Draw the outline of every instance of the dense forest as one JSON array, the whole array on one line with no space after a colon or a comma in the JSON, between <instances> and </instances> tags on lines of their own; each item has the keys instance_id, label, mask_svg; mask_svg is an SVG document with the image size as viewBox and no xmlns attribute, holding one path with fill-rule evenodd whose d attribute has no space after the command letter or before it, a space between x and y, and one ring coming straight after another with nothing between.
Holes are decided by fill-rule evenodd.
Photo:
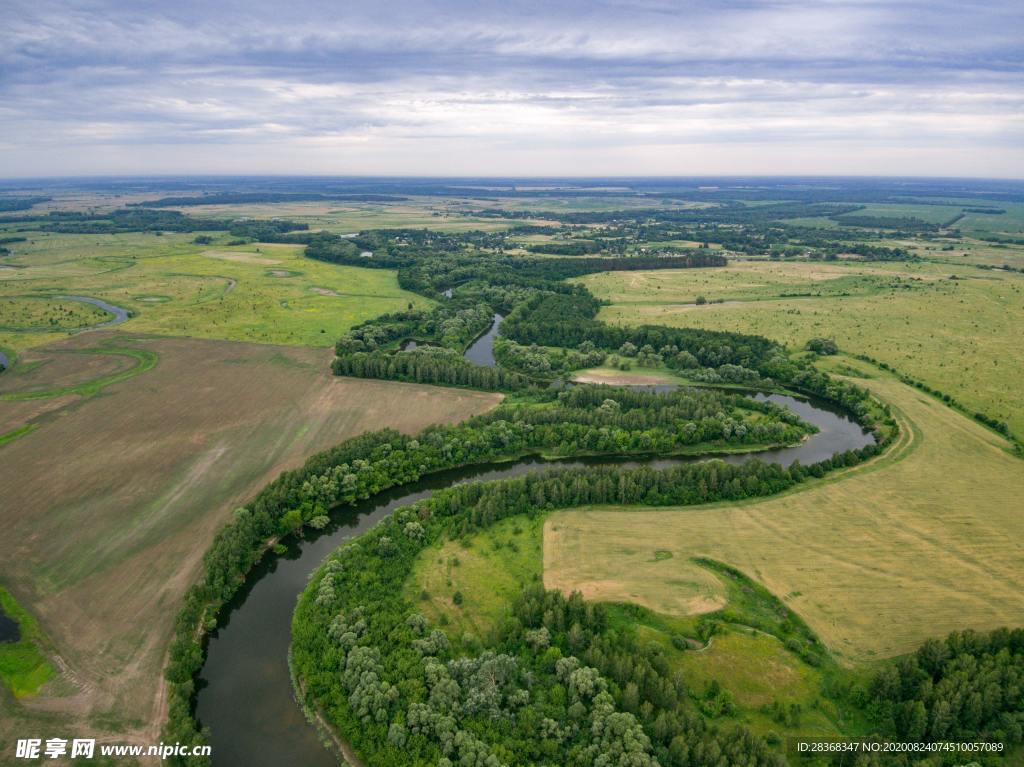
<instances>
[{"instance_id":1,"label":"dense forest","mask_svg":"<svg viewBox=\"0 0 1024 767\"><path fill-rule=\"evenodd\" d=\"M46 196L31 196L29 197L0 197L0 212L7 212L27 210L38 204L49 201L53 198Z\"/></svg>"},{"instance_id":2,"label":"dense forest","mask_svg":"<svg viewBox=\"0 0 1024 767\"><path fill-rule=\"evenodd\" d=\"M1024 742L1024 629L1004 630L983 634L970 631L953 633L944 640L929 640L913 654L882 670L872 680L868 693L871 714L887 732L903 740L932 742L985 740L1013 745Z\"/></svg>"},{"instance_id":3,"label":"dense forest","mask_svg":"<svg viewBox=\"0 0 1024 767\"><path fill-rule=\"evenodd\" d=\"M159 210L132 207L116 209L107 213L93 213L56 211L40 216L27 215L4 218L5 222L24 224L22 229L69 234L109 234L135 232L176 232L227 231L237 237L255 240L275 241L285 232L307 230L309 225L281 219L260 220L245 218L229 219L196 218L171 210Z\"/></svg>"}]
</instances>

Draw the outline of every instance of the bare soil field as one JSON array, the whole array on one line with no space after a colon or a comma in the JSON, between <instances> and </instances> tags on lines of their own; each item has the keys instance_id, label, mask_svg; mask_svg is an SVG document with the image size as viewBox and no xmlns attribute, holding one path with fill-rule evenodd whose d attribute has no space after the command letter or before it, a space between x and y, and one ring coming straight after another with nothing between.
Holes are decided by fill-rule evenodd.
<instances>
[{"instance_id":1,"label":"bare soil field","mask_svg":"<svg viewBox=\"0 0 1024 767\"><path fill-rule=\"evenodd\" d=\"M1024 519L1019 502L1024 495L1024 470L1000 437L928 396L883 375L863 382L892 407L903 423L904 434L890 456L794 492L750 503L657 510L594 508L555 513L547 519L544 534L544 582L550 589L579 590L596 598L637 602L670 615L700 612L686 607L687 600L719 600L725 589L708 584L690 558L705 555L738 568L767 587L806 620L842 662L855 663L907 653L928 638L965 628L985 629L1018 624L1024 608L1018 577L1024 568ZM670 559L654 557L659 549L672 553Z\"/></svg>"},{"instance_id":2,"label":"bare soil field","mask_svg":"<svg viewBox=\"0 0 1024 767\"><path fill-rule=\"evenodd\" d=\"M0 376L0 397L19 396L47 390L72 387L103 376L111 375L131 368L134 364L132 358L114 354L95 354L83 353L72 348L49 346L41 349L32 349L21 355L18 366Z\"/></svg>"},{"instance_id":3,"label":"bare soil field","mask_svg":"<svg viewBox=\"0 0 1024 767\"><path fill-rule=\"evenodd\" d=\"M162 668L179 600L196 573L209 540L231 512L281 471L297 465L309 455L361 432L390 426L412 433L432 423L455 421L490 408L500 400L500 395L388 382L337 378L329 374L327 350L234 342L150 337L119 333L94 333L75 337L38 352L41 358L106 358L75 353L115 340L118 347L130 346L158 355L156 366L129 379L115 382L93 395L11 402L0 400L0 423L34 422L39 428L0 447L0 486L4 497L0 514L0 581L36 616L52 643L60 676L37 696L15 703L0 690L7 722L37 722L54 715L63 733L102 731L155 736L162 703ZM45 380L48 371L62 380L77 373L56 362L37 366L33 385L54 384Z\"/></svg>"}]
</instances>

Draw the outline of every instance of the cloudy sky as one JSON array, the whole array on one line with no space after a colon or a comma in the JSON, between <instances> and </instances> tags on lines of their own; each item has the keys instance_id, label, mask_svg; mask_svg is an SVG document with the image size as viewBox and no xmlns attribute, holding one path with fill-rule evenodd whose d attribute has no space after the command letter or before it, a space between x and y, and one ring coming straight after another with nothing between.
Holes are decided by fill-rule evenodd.
<instances>
[{"instance_id":1,"label":"cloudy sky","mask_svg":"<svg viewBox=\"0 0 1024 767\"><path fill-rule=\"evenodd\" d=\"M0 177L97 174L192 173L274 173L483 175L894 174L1024 177L1024 1L785 0L483 1L245 0L239 1L1 0L0 14Z\"/></svg>"}]
</instances>

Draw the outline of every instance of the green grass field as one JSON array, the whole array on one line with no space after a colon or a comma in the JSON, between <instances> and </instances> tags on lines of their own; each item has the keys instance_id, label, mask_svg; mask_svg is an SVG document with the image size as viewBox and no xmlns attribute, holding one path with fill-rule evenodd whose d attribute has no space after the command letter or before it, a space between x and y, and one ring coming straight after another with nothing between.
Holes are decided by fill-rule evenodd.
<instances>
[{"instance_id":1,"label":"green grass field","mask_svg":"<svg viewBox=\"0 0 1024 767\"><path fill-rule=\"evenodd\" d=\"M773 732L833 736L849 730L850 724L832 702L821 701L821 688L827 672L810 666L784 647L776 637L738 625L728 625L707 644L691 638L698 635L697 620L689 615L656 613L614 603L610 608L612 622L622 631L635 632L640 640L660 643L673 668L681 671L697 698L714 680L728 691L737 709L729 721L739 721L761 733ZM541 579L543 519L517 516L502 520L486 530L459 540L445 540L423 551L405 586L405 595L432 622L454 638L488 640L492 629L509 613L511 603L524 586ZM802 710L798 718L781 721L764 709L777 702L790 709L795 704ZM673 637L690 637L691 649L683 650L673 643ZM722 584L702 570L720 591ZM462 597L458 604L452 597L457 593Z\"/></svg>"},{"instance_id":2,"label":"green grass field","mask_svg":"<svg viewBox=\"0 0 1024 767\"><path fill-rule=\"evenodd\" d=\"M449 627L453 637L468 633L485 639L492 627L507 613L509 606L525 585L540 580L542 557L542 520L516 516L501 521L481 533L459 541L444 541L424 551L406 585L406 595L432 621ZM453 596L461 593L461 603L456 603Z\"/></svg>"},{"instance_id":3,"label":"green grass field","mask_svg":"<svg viewBox=\"0 0 1024 767\"><path fill-rule=\"evenodd\" d=\"M332 265L304 258L301 246L257 244L242 246L225 246L226 236L218 235L212 245L195 245L193 234L163 234L75 235L34 233L29 241L13 245L14 255L4 260L17 268L0 270L0 348L17 351L67 336L60 330L105 321L110 315L89 305L59 300L55 296L72 294L95 297L129 310L133 316L120 329L157 334L326 347L353 325L380 314L431 303L426 299L399 289L394 271Z\"/></svg>"},{"instance_id":4,"label":"green grass field","mask_svg":"<svg viewBox=\"0 0 1024 767\"><path fill-rule=\"evenodd\" d=\"M0 680L16 698L32 695L55 675L55 670L46 657L45 638L35 618L20 606L8 590L0 586L0 608L6 616L17 623L20 635L17 642L0 643Z\"/></svg>"},{"instance_id":5,"label":"green grass field","mask_svg":"<svg viewBox=\"0 0 1024 767\"><path fill-rule=\"evenodd\" d=\"M80 329L113 319L113 315L93 305L89 304L56 298L36 297L8 297L0 300L0 332L21 331L56 331Z\"/></svg>"},{"instance_id":6,"label":"green grass field","mask_svg":"<svg viewBox=\"0 0 1024 767\"><path fill-rule=\"evenodd\" d=\"M966 406L1007 422L1015 434L1024 434L1024 357L1019 352L1019 340L1024 334L1024 275L927 263L881 264L738 261L719 269L685 270L595 274L581 279L596 295L612 302L598 316L611 323L650 323L756 333L800 349L813 336L833 337L844 351L869 355L962 401ZM698 295L720 303L692 306Z\"/></svg>"}]
</instances>

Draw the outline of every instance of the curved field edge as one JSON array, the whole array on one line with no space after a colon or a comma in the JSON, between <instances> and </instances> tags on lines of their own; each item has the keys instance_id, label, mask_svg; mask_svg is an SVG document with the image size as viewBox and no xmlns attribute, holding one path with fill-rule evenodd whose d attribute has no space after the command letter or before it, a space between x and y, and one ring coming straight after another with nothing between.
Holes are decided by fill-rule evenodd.
<instances>
[{"instance_id":1,"label":"curved field edge","mask_svg":"<svg viewBox=\"0 0 1024 767\"><path fill-rule=\"evenodd\" d=\"M71 394L75 394L87 397L95 395L108 386L128 380L149 371L157 365L159 358L157 354L151 350L108 343L103 346L91 349L83 349L65 352L71 354L110 355L131 358L135 363L130 368L90 380L66 386L36 391L18 392L11 392L0 394L0 400L9 401L20 401L53 398Z\"/></svg>"},{"instance_id":2,"label":"curved field edge","mask_svg":"<svg viewBox=\"0 0 1024 767\"><path fill-rule=\"evenodd\" d=\"M1024 285L1019 274L998 272L964 275L963 265L929 262L884 264L758 261L736 261L716 272L695 274L656 270L616 278L607 272L577 279L597 296L612 302L601 310L600 320L631 325L651 322L668 325L759 333L799 349L812 336L829 336L848 352L877 359L961 402L969 416L979 412L988 420L1019 436L1024 434L1024 411L1017 382L1024 373L1014 341L1024 329L1020 298ZM699 293L707 296L709 303L700 307L689 305ZM907 338L906 343L889 343L896 338Z\"/></svg>"},{"instance_id":3,"label":"curved field edge","mask_svg":"<svg viewBox=\"0 0 1024 767\"><path fill-rule=\"evenodd\" d=\"M282 528L279 521L286 510L279 505L285 501L284 487L298 487L302 477L313 479L312 473L370 454L384 442L392 442L401 436L391 432L375 432L350 440L323 454L312 457L301 471L284 475L266 488L249 506L263 516L273 510L276 516L257 524L247 511L220 531L206 557L207 571L203 581L192 589L185 608L179 616L177 637L172 647L167 677L172 683L172 712L179 711L173 736L182 742L197 735L191 717L182 717L181 712L189 710L193 688L193 676L200 668L204 658L202 637L216 626L216 616L221 607L242 584L246 573L257 563L264 553L286 535L310 523L307 512L295 518L294 523ZM398 482L386 477L376 481L374 492L418 478L423 473L417 472ZM861 460L860 455L873 455L884 446L884 440L881 446L869 445L861 451L850 451L849 461ZM868 406L868 410L879 418L881 432L885 435L887 419L880 408ZM498 456L487 455L467 463L459 462L455 466L494 461ZM230 542L235 538L249 541L241 550ZM520 457L522 453L518 451L500 458L506 460ZM434 470L452 467L444 463ZM370 497L361 491L359 499ZM537 449L529 454L545 452ZM184 721L186 729L179 729Z\"/></svg>"},{"instance_id":4,"label":"curved field edge","mask_svg":"<svg viewBox=\"0 0 1024 767\"><path fill-rule=\"evenodd\" d=\"M743 725L765 736L788 735L831 737L869 732L861 713L838 693L863 673L841 669L809 627L781 600L741 572L715 560L694 558L693 576L686 584L702 591L697 614L660 614L633 602L603 602L618 630L634 634L639 640L659 644L673 668L685 676L695 706L711 719ZM543 531L548 515L510 517L470 536L443 539L421 551L404 586L405 597L432 625L439 626L455 641L468 636L493 645L502 622L512 617L514 603L522 589L541 582L543 567ZM648 553L648 563L670 562L673 552L660 549ZM717 688L722 693L710 697L706 695ZM451 599L454 593L461 595L457 604Z\"/></svg>"},{"instance_id":5,"label":"curved field edge","mask_svg":"<svg viewBox=\"0 0 1024 767\"><path fill-rule=\"evenodd\" d=\"M401 574L399 582L386 587L386 593L400 593L420 548L458 530L484 529L510 514L521 513L524 508L530 509L537 490L531 490L530 481L539 485L549 480L556 486L560 481L576 488L601 484L584 471L576 473L570 470L563 478L556 478L551 475L526 475L518 480L506 480L474 484L481 496L465 508L459 505L457 487L440 492L413 507L399 510L350 545L341 547L318 570L303 593L293 621L293 641L291 651L292 672L297 694L307 713L315 719L326 715L330 724L358 750L363 747L361 730L342 699L322 700L302 671L310 671L318 682L324 679L323 672L315 669L318 652L305 642L314 635L326 636L327 626L322 624L324 616L312 606L319 605L324 594L325 574L336 574L346 567L338 568L339 556L347 551L364 551L385 545L392 552L386 556L409 558L409 570ZM696 491L696 484L688 485L688 477L698 475L707 470L723 472L726 476L743 474L752 464L748 462L738 469L714 461L695 465L693 472L669 481L655 495L671 492L672 482L680 481L688 496ZM797 479L794 483L781 482L781 487L788 487L808 476L823 475L833 468L832 460L828 459L821 464L795 470ZM424 537L416 536L423 544L413 544L413 550L408 552L408 519L419 519L427 529ZM544 509L566 505L579 505L570 500L571 492L560 497L553 488L542 495L548 499ZM710 490L712 494L757 492L746 485L744 489L725 480L722 487ZM397 565L360 563L359 572L385 570L393 573ZM494 501L506 488L513 497L504 503ZM630 471L616 475L626 480L622 486L629 488ZM662 473L649 471L647 477ZM878 450L871 450L870 455L875 456ZM333 597L334 589L326 589ZM491 490L495 499L489 500ZM787 477L789 472L779 469ZM590 489L598 494L603 491Z\"/></svg>"},{"instance_id":6,"label":"curved field edge","mask_svg":"<svg viewBox=\"0 0 1024 767\"><path fill-rule=\"evenodd\" d=\"M733 590L726 608L713 614L716 618L734 626L747 626L756 634L767 633L785 641L785 650L796 653L815 667L830 664L829 655L818 642L812 629L803 623L798 613L794 611L790 603L793 599L800 596L799 592L785 593L785 601L780 600L756 581L731 565L706 557L694 557L689 563L698 567L714 569L722 578L739 581L740 592L754 593L753 601L763 603L767 608L762 611L762 616L751 620L749 608L734 611L737 591ZM338 566L345 558L337 558L337 552L317 573L304 593L295 617L294 636L301 636L298 646L293 642L293 663L296 658L295 651L299 652L297 664L293 664L293 677L297 684L297 692L308 713L315 718L322 718L325 712L334 713L334 717L342 717L340 732L357 741L360 737L359 728L351 718L343 698L333 697L329 700L318 699L305 687L301 673L294 673L297 667L308 671L311 659L315 669L315 654L310 656L311 645L306 645L312 632L327 636L328 625L320 623L318 617L313 617L313 600L319 605L325 598L325 594L344 587L337 580L342 569L350 565ZM901 423L907 427L905 432L901 431L901 439L894 443L891 450L861 467L853 468L815 480L809 480L806 486L800 485L800 492L788 493L788 500L798 499L815 493L818 489L830 486L843 486L859 474L878 476L878 472L894 467L906 466L909 460L927 448L933 435L907 420L906 408L900 408L898 416ZM477 568L477 576L469 575L470 580L479 576L479 572L485 570L488 577L486 587L474 595L460 592L457 587L450 584L449 589L455 589L459 596L453 599L446 599L440 613L445 615L445 620L439 622L447 628L446 615L458 613L479 616L480 605L472 603L474 596L478 597L493 586L502 587L501 577L494 566L496 561L487 563L471 565ZM965 428L976 435L986 445L1010 462L1015 460L1007 455L999 440L976 424L967 421L929 398L923 400L924 407L944 411L949 417L961 421L954 430ZM843 720L850 714L838 711L829 704L817 712L810 712L814 728L834 728L821 734L836 734L844 730L835 729L836 721L842 720L846 722L844 726L856 729L862 725L857 716L852 720ZM401 524L384 522L351 546L373 549L375 543L394 540L401 535ZM468 627L454 622L450 631L453 643L458 646L477 646L472 631L476 631L476 639L484 634L477 625L469 624L469 633L459 638L460 629ZM506 517L494 524L481 527L476 537L488 536L490 530L496 530L499 526L507 525L503 536L508 534L507 526L513 525L527 527L535 522L529 517ZM634 514L649 514L652 521L651 529L656 529L658 517L676 513L670 509L646 512L633 510L605 513L618 515L627 525ZM650 560L664 562L678 560L665 550L663 544L656 544L657 538L656 533L651 540L656 547L643 552ZM413 575L412 583L407 580L404 590L404 598L414 611L417 603L416 589L421 586L415 581L415 564L410 571ZM415 518L430 520L432 516L429 502L415 506L415 516L408 509L404 519ZM443 543L443 539L437 540L428 535L428 547L420 550L414 555L420 563L426 557L433 558L438 553L429 543ZM787 720L795 716L800 720L798 703L796 716L792 709L783 715L773 710L768 713L760 712L759 716L771 727L769 713L772 718L780 716ZM493 622L501 619L502 605L497 610L492 606L483 608ZM476 548L471 538L469 543L453 544L456 555L468 548ZM519 547L509 547L504 540L495 548L504 552L508 549L519 551L523 545L523 540L518 540ZM779 495L757 501L743 502L753 505L778 502ZM463 536L465 527L460 535L458 523L441 528L448 530L455 536ZM893 386L904 389L904 393L914 398L922 396L896 382L891 382ZM517 554L499 554L502 565L516 559ZM737 504L727 502L715 505L716 513L722 513L723 509ZM612 569L629 570L635 563L623 567L622 562L612 563ZM680 513L687 514L700 511L709 507L693 506ZM557 519L573 511L552 512L549 519ZM427 594L425 589L419 600L432 600L433 594ZM986 628L1008 622L997 619L994 623L985 624ZM454 565L459 568L468 566L465 560ZM326 583L326 576L333 576L335 580L330 584ZM323 671L317 671L314 676L321 680ZM780 624L788 624L788 629L779 629ZM933 636L940 631L935 630L925 635ZM837 481L841 475L845 482ZM661 552L670 556L657 556ZM400 509L395 515L403 514ZM467 617L471 623L474 617ZM545 562L545 573L548 568Z\"/></svg>"},{"instance_id":7,"label":"curved field edge","mask_svg":"<svg viewBox=\"0 0 1024 767\"><path fill-rule=\"evenodd\" d=\"M747 573L787 600L844 663L862 663L907 652L924 640L957 629L1012 625L1024 611L1024 599L1014 585L1024 564L1018 542L1024 534L1024 526L1014 510L1024 488L1019 460L1006 452L1004 440L931 398L888 377L868 382L873 392L890 403L901 425L901 436L886 454L866 464L773 498L674 510L587 508L553 514L545 527L545 584L568 591L603 582L615 594L629 593L654 610L665 604L664 589L629 551L671 550L675 558L658 566L677 579L684 579L690 557L713 557Z\"/></svg>"}]
</instances>

